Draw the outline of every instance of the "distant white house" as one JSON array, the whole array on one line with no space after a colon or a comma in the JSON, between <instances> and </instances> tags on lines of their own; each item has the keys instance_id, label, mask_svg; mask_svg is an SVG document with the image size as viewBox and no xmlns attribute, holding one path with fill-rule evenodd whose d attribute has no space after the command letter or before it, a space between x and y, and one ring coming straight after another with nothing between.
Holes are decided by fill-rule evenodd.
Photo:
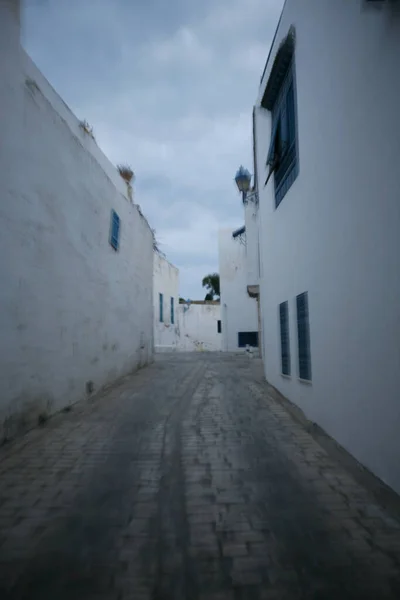
<instances>
[{"instance_id":1,"label":"distant white house","mask_svg":"<svg viewBox=\"0 0 400 600\"><path fill-rule=\"evenodd\" d=\"M153 297L154 311L153 315L155 351L167 351L176 350L178 335L178 322L177 309L179 302L179 269L173 265L162 255L155 250L153 257Z\"/></svg>"},{"instance_id":2,"label":"distant white house","mask_svg":"<svg viewBox=\"0 0 400 600\"><path fill-rule=\"evenodd\" d=\"M221 314L219 302L198 301L179 303L179 270L173 265L159 252L155 251L153 272L154 334L156 352L181 351L219 351L221 347Z\"/></svg>"},{"instance_id":3,"label":"distant white house","mask_svg":"<svg viewBox=\"0 0 400 600\"><path fill-rule=\"evenodd\" d=\"M222 342L221 329L221 307L219 302L215 301L194 301L180 304L178 308L178 325L179 323L177 349L181 351L220 351Z\"/></svg>"},{"instance_id":4,"label":"distant white house","mask_svg":"<svg viewBox=\"0 0 400 600\"><path fill-rule=\"evenodd\" d=\"M400 404L399 400L400 378L400 77L400 2L357 0L286 0L261 81L255 112L255 191L252 202L260 238L260 273L259 284L265 372L268 380L378 476L400 493Z\"/></svg>"},{"instance_id":5,"label":"distant white house","mask_svg":"<svg viewBox=\"0 0 400 600\"><path fill-rule=\"evenodd\" d=\"M219 230L219 265L221 300L222 340L222 350L232 352L243 350L248 346L258 349L259 343L257 300L249 294L249 283L254 284L253 277L257 277L256 271L257 265L253 265L252 245L250 245L251 250L248 256L247 236L246 227L244 226L238 230L224 229Z\"/></svg>"}]
</instances>

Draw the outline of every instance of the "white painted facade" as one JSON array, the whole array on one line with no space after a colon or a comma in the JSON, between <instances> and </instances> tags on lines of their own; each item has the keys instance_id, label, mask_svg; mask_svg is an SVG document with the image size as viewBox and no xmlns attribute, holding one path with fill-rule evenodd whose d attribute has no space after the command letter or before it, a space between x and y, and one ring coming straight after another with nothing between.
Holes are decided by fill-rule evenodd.
<instances>
[{"instance_id":1,"label":"white painted facade","mask_svg":"<svg viewBox=\"0 0 400 600\"><path fill-rule=\"evenodd\" d=\"M154 306L153 316L154 320L154 335L156 352L182 351L221 351L221 335L218 331L218 322L221 318L219 304L198 301L190 304L179 304L179 270L158 252L154 252L153 298ZM172 319L171 299L173 298L173 317ZM159 307L162 300L162 311Z\"/></svg>"},{"instance_id":2,"label":"white painted facade","mask_svg":"<svg viewBox=\"0 0 400 600\"><path fill-rule=\"evenodd\" d=\"M85 397L88 391L99 389L151 360L153 353L152 299L153 235L148 223L126 196L126 186L113 165L104 156L93 139L80 128L78 120L63 102L20 46L18 21L9 8L18 3L0 2L0 40L2 85L0 93L0 172L0 275L0 363L0 440L36 424L38 419ZM111 209L120 216L120 247L116 252L109 243Z\"/></svg>"},{"instance_id":3,"label":"white painted facade","mask_svg":"<svg viewBox=\"0 0 400 600\"><path fill-rule=\"evenodd\" d=\"M178 329L177 351L221 351L222 335L218 330L218 323L221 319L221 305L205 302L203 303L197 303L183 304L179 305L178 313L179 331Z\"/></svg>"},{"instance_id":4,"label":"white painted facade","mask_svg":"<svg viewBox=\"0 0 400 600\"><path fill-rule=\"evenodd\" d=\"M258 332L257 301L250 297L247 290L248 280L248 262L246 250L247 246L243 238L233 238L231 229L220 229L219 234L219 265L221 300L222 340L222 350L232 352L244 350L244 348L239 348L238 337L238 332ZM249 266L253 262L249 257Z\"/></svg>"},{"instance_id":5,"label":"white painted facade","mask_svg":"<svg viewBox=\"0 0 400 600\"><path fill-rule=\"evenodd\" d=\"M177 349L178 341L178 321L177 312L179 304L179 270L158 252L154 251L154 258L153 283L154 321L154 337L155 349L157 352L164 351L173 351ZM162 302L162 315L161 313L160 302Z\"/></svg>"},{"instance_id":6,"label":"white painted facade","mask_svg":"<svg viewBox=\"0 0 400 600\"><path fill-rule=\"evenodd\" d=\"M256 147L258 179L261 269L260 286L265 372L270 383L303 409L308 418L318 423L361 462L400 493L400 399L400 172L398 165L400 154L400 82L398 62L400 54L400 3L383 3L381 10L367 9L367 2L342 0L287 0L261 84L256 111ZM295 64L299 174L279 206L275 208L273 177L264 189L267 171L265 166L271 133L271 114L260 105L278 48L292 24L296 28ZM308 291L312 380L304 384L298 377L297 333L295 297L304 291ZM285 301L289 302L291 377L281 376L281 368L278 305Z\"/></svg>"},{"instance_id":7,"label":"white painted facade","mask_svg":"<svg viewBox=\"0 0 400 600\"><path fill-rule=\"evenodd\" d=\"M256 195L253 193L248 193L244 208L246 236L246 246L245 250L247 279L246 281L248 288L256 288L259 286L260 270L259 237L258 205L256 201Z\"/></svg>"}]
</instances>

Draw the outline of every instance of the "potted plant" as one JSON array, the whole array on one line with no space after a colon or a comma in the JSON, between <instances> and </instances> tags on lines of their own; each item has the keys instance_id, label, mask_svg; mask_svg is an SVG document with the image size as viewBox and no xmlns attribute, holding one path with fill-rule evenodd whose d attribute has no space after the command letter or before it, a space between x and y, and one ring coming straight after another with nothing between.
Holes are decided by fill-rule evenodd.
<instances>
[{"instance_id":1,"label":"potted plant","mask_svg":"<svg viewBox=\"0 0 400 600\"><path fill-rule=\"evenodd\" d=\"M131 201L133 201L132 194L132 187L131 183L134 179L134 172L130 166L126 164L118 164L117 168L121 177L123 178L127 185L128 196Z\"/></svg>"}]
</instances>

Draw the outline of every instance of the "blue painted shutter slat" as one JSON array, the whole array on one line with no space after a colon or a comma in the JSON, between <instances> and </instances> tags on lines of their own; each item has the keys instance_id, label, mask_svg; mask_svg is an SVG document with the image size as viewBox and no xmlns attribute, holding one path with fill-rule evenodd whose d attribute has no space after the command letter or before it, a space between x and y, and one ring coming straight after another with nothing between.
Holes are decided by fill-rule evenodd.
<instances>
[{"instance_id":1,"label":"blue painted shutter slat","mask_svg":"<svg viewBox=\"0 0 400 600\"><path fill-rule=\"evenodd\" d=\"M282 373L286 375L290 375L290 350L289 333L288 310L288 302L280 303L280 322L281 344L281 359Z\"/></svg>"},{"instance_id":2,"label":"blue painted shutter slat","mask_svg":"<svg viewBox=\"0 0 400 600\"><path fill-rule=\"evenodd\" d=\"M113 210L112 212L111 219L111 224L110 243L112 247L116 250L118 249L119 245L120 220L120 219L117 213Z\"/></svg>"},{"instance_id":3,"label":"blue painted shutter slat","mask_svg":"<svg viewBox=\"0 0 400 600\"><path fill-rule=\"evenodd\" d=\"M279 151L279 163L277 160L275 169L270 169L266 183L274 171L275 191L275 206L278 207L283 198L293 183L299 172L297 151L298 153L297 140L298 135L297 126L296 99L294 73L294 66L292 63L288 69L286 77L283 83L276 101L275 105L272 110L274 116L278 116L279 126L276 141L274 159Z\"/></svg>"},{"instance_id":4,"label":"blue painted shutter slat","mask_svg":"<svg viewBox=\"0 0 400 600\"><path fill-rule=\"evenodd\" d=\"M159 318L160 322L163 322L163 295L161 292L159 295Z\"/></svg>"},{"instance_id":5,"label":"blue painted shutter slat","mask_svg":"<svg viewBox=\"0 0 400 600\"><path fill-rule=\"evenodd\" d=\"M287 107L287 112L288 134L288 142L290 146L295 142L296 136L295 113L295 101L294 94L293 81L291 81L288 90L286 103Z\"/></svg>"},{"instance_id":6,"label":"blue painted shutter slat","mask_svg":"<svg viewBox=\"0 0 400 600\"><path fill-rule=\"evenodd\" d=\"M298 345L299 373L300 379L311 380L311 369L310 346L309 321L308 300L307 291L296 298L297 312Z\"/></svg>"},{"instance_id":7,"label":"blue painted shutter slat","mask_svg":"<svg viewBox=\"0 0 400 600\"><path fill-rule=\"evenodd\" d=\"M282 158L285 154L288 147L288 124L287 107L286 96L282 101L281 109L280 114L280 127L281 143L280 154Z\"/></svg>"},{"instance_id":8,"label":"blue painted shutter slat","mask_svg":"<svg viewBox=\"0 0 400 600\"><path fill-rule=\"evenodd\" d=\"M279 115L278 115L273 124L271 134L271 138L270 145L267 158L267 165L272 166L274 162L275 158L276 139L277 137L278 129L280 121Z\"/></svg>"},{"instance_id":9,"label":"blue painted shutter slat","mask_svg":"<svg viewBox=\"0 0 400 600\"><path fill-rule=\"evenodd\" d=\"M119 242L119 229L120 221L118 216L115 212L114 214L114 237L116 241L116 245L118 248Z\"/></svg>"}]
</instances>

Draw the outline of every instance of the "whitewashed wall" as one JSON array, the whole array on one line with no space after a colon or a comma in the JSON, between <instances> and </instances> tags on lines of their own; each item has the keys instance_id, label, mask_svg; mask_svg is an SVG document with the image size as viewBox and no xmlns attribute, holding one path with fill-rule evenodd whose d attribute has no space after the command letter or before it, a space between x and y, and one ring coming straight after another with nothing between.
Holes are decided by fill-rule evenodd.
<instances>
[{"instance_id":1,"label":"whitewashed wall","mask_svg":"<svg viewBox=\"0 0 400 600\"><path fill-rule=\"evenodd\" d=\"M398 460L400 453L400 271L399 267L400 245L400 171L398 167L400 152L400 84L398 61L400 54L400 13L389 3L381 10L362 10L362 3L345 0L311 0L307 3L287 0L268 66L260 90L261 99L277 48L293 23L296 28L297 42L295 59L298 115L299 176L276 211L274 206L273 183L263 188L266 175L265 164L270 138L270 115L262 109L257 109L257 137L260 201L262 273L261 284L262 316L264 325L265 369L269 381L304 410L307 416L321 425L358 459L400 493L400 472ZM297 376L297 354L295 296L305 291L309 293L312 375L312 385L301 383ZM278 304L287 300L289 307L292 378L281 377L278 317Z\"/></svg>"},{"instance_id":2,"label":"whitewashed wall","mask_svg":"<svg viewBox=\"0 0 400 600\"><path fill-rule=\"evenodd\" d=\"M238 346L238 332L253 332L258 330L257 304L255 299L249 297L247 290L247 271L246 246L237 238L232 238L232 229L220 229L219 234L219 265L221 300L222 338L222 351L236 351L241 350Z\"/></svg>"},{"instance_id":3,"label":"whitewashed wall","mask_svg":"<svg viewBox=\"0 0 400 600\"><path fill-rule=\"evenodd\" d=\"M128 200L124 183L93 140L80 129L77 120L26 55L18 47L18 39L7 30L7 45L12 48L11 60L16 71L5 66L1 59L2 79L1 146L17 150L6 160L1 152L0 203L0 365L0 439L36 424L40 415L46 415L86 396L87 382L92 382L95 391L152 359L153 349L152 296L153 244L152 233L146 221ZM121 219L120 251L116 252L109 246L110 210L115 208ZM4 50L4 3L0 3L1 51ZM16 125L15 129L4 124L5 120Z\"/></svg>"},{"instance_id":4,"label":"whitewashed wall","mask_svg":"<svg viewBox=\"0 0 400 600\"><path fill-rule=\"evenodd\" d=\"M177 313L179 302L179 270L166 259L157 252L154 252L154 264L153 283L154 291L153 295L154 309L154 329L155 351L171 351L175 350L178 343L178 318ZM159 294L163 293L163 322L160 321L160 311ZM174 298L174 323L171 323L171 298Z\"/></svg>"},{"instance_id":5,"label":"whitewashed wall","mask_svg":"<svg viewBox=\"0 0 400 600\"><path fill-rule=\"evenodd\" d=\"M221 351L222 334L218 332L218 320L221 320L221 308L219 304L192 304L188 305L179 305L178 313L179 331L178 329L177 351Z\"/></svg>"},{"instance_id":6,"label":"whitewashed wall","mask_svg":"<svg viewBox=\"0 0 400 600\"><path fill-rule=\"evenodd\" d=\"M0 163L1 167L0 176L1 204L12 202L12 196L15 185L14 179L19 177L13 165L20 159L21 147L23 143L22 129L23 119L23 96L22 82L23 78L22 59L22 51L20 43L20 13L19 0L0 0L0 7L0 142Z\"/></svg>"},{"instance_id":7,"label":"whitewashed wall","mask_svg":"<svg viewBox=\"0 0 400 600\"><path fill-rule=\"evenodd\" d=\"M259 242L258 219L258 206L255 200L255 194L252 193L248 195L248 201L244 208L245 223L246 231L246 247L245 251L247 276L247 285L251 287L259 285L260 260L259 253Z\"/></svg>"}]
</instances>

